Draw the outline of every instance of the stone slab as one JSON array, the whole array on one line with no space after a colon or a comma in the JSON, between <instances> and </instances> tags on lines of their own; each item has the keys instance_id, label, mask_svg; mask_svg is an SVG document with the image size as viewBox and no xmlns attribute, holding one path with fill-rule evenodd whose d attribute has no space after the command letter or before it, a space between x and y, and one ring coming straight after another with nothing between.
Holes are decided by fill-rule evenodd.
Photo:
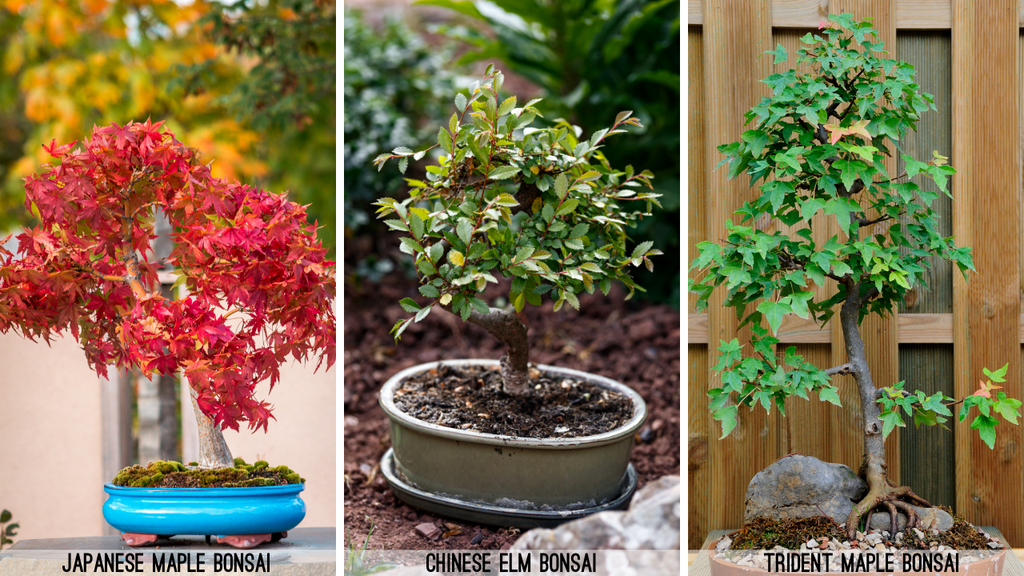
<instances>
[{"instance_id":1,"label":"stone slab","mask_svg":"<svg viewBox=\"0 0 1024 576\"><path fill-rule=\"evenodd\" d=\"M125 545L119 536L108 536L23 540L0 552L0 576L24 576L65 575L63 568L68 565L70 555L87 552L95 553L141 552L142 559L142 574L153 574L152 555L173 555L177 558L188 558L179 571L165 571L161 573L201 574L205 572L214 574L213 554L270 554L271 573L277 576L323 576L337 574L336 528L300 528L290 531L287 538L278 542L265 544L252 550L239 550L227 545L213 543L207 545L203 536L176 536L169 540L162 540L157 545L134 548ZM221 570L218 574L245 573L244 568L233 572ZM204 566L198 566L199 554L203 554ZM94 573L94 566L89 566L87 572Z\"/></svg>"}]
</instances>

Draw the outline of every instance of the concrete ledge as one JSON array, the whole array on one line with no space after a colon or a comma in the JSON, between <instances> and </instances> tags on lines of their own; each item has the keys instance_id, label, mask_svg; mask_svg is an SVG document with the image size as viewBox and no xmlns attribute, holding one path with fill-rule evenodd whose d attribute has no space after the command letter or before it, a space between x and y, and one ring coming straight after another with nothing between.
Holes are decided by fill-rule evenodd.
<instances>
[{"instance_id":1,"label":"concrete ledge","mask_svg":"<svg viewBox=\"0 0 1024 576\"><path fill-rule=\"evenodd\" d=\"M202 536L176 536L170 540L160 541L158 545L135 548L129 547L117 536L23 540L0 553L0 576L37 576L74 574L63 570L78 559L81 563L89 553L94 562L84 567L87 574L108 572L152 574L201 574L268 573L262 569L269 554L269 573L277 576L323 576L336 574L336 528L301 528L289 531L287 538L276 543L263 545L251 550L241 550L225 545L207 544ZM97 566L94 559L98 556L113 559L121 558L121 570L115 570L107 566ZM233 570L227 569L214 570L216 559L242 562ZM165 569L154 571L154 556ZM138 562L139 571L123 562Z\"/></svg>"}]
</instances>

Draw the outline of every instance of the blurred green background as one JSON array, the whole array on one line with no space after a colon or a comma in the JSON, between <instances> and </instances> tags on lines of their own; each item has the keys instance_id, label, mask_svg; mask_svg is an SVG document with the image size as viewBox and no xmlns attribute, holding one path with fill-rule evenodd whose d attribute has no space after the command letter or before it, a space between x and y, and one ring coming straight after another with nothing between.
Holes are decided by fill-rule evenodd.
<instances>
[{"instance_id":1,"label":"blurred green background","mask_svg":"<svg viewBox=\"0 0 1024 576\"><path fill-rule=\"evenodd\" d=\"M370 164L374 156L402 145L417 149L435 141L437 129L453 111L451 96L493 62L507 75L504 91L520 100L543 96L547 122L562 117L581 127L585 135L610 125L619 111L632 110L645 126L609 140L605 152L613 166L652 170L663 207L630 234L636 243L651 239L666 255L656 258L655 271L637 270L634 278L649 291L640 296L679 308L680 290L679 214L680 204L680 4L678 0L425 0L411 3L398 0L360 0L346 3L344 60L345 80L345 275L350 285L374 282L397 267L412 270L397 250L397 243L374 221L371 203L381 196L405 197L404 181L396 169L378 171ZM418 179L413 166L407 176Z\"/></svg>"},{"instance_id":2,"label":"blurred green background","mask_svg":"<svg viewBox=\"0 0 1024 576\"><path fill-rule=\"evenodd\" d=\"M50 159L41 146L53 140L62 143L85 138L94 125L163 119L179 141L202 151L215 176L257 184L276 192L288 191L292 200L309 205L310 217L323 226L320 235L335 257L336 9L334 0L191 0L0 0L0 230L33 223L24 207L23 179Z\"/></svg>"}]
</instances>

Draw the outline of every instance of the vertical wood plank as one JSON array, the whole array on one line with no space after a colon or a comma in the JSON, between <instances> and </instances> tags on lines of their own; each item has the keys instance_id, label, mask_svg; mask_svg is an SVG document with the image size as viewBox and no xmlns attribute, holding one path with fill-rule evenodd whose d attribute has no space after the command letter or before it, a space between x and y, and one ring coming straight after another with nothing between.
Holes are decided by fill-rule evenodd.
<instances>
[{"instance_id":1,"label":"vertical wood plank","mask_svg":"<svg viewBox=\"0 0 1024 576\"><path fill-rule=\"evenodd\" d=\"M917 131L907 134L901 143L905 153L912 157L924 160L931 159L933 150L950 157L952 148L951 89L950 79L951 59L949 31L930 32L901 32L897 39L897 50L901 59L915 66L915 81L922 91L933 95L937 110L922 113ZM902 483L933 504L955 507L956 502L954 433L952 429L943 429L937 426L917 428L909 422L901 432L900 443ZM932 345L901 345L899 361L900 379L905 381L907 390L922 390L929 394L937 392L954 395L952 346ZM926 286L918 286L908 293L900 312L911 314L948 314L952 312L952 265L946 260L933 257L929 259L931 266L925 274ZM924 189L938 193L938 198L931 205L938 215L937 229L943 237L952 235L952 202L931 180L919 175L912 180ZM905 163L899 159L898 173L905 171Z\"/></svg>"},{"instance_id":2,"label":"vertical wood plank","mask_svg":"<svg viewBox=\"0 0 1024 576\"><path fill-rule=\"evenodd\" d=\"M689 376L687 393L688 397L688 544L690 549L698 549L709 530L707 513L711 506L706 497L710 483L707 462L709 435L707 384L708 362L706 345L688 345ZM688 233L688 253L692 259L696 254L696 244L707 239L705 156L705 114L703 53L701 27L690 26L688 32L688 199L687 204L689 228ZM697 295L689 294L688 311L693 313Z\"/></svg>"},{"instance_id":3,"label":"vertical wood plank","mask_svg":"<svg viewBox=\"0 0 1024 576\"><path fill-rule=\"evenodd\" d=\"M832 432L842 409L826 402L820 402L815 396L809 401L793 396L786 403L786 417L782 419L784 434L780 450L784 453L799 453L832 462L834 457ZM797 65L798 50L804 46L799 39L809 32L816 32L816 29L782 29L776 28L773 33L772 45L781 44L786 50L789 60L774 65L773 72L782 73L794 68L801 74L812 72L807 64ZM831 365L831 350L829 344L798 344L795 351L807 361L825 369ZM822 245L834 234L833 217L820 213L813 220L813 239L818 246ZM814 287L815 298L821 300L831 297L836 291L835 281L829 279L824 287ZM801 223L791 227L781 226L784 232L791 235L806 225ZM783 344L778 347L780 359L784 354L787 344ZM773 18L779 16L773 12Z\"/></svg>"},{"instance_id":4,"label":"vertical wood plank","mask_svg":"<svg viewBox=\"0 0 1024 576\"><path fill-rule=\"evenodd\" d=\"M895 316L883 317L873 315L864 319L860 328L873 381L879 387L891 385L899 380L898 327ZM850 13L857 19L871 18L873 25L891 58L898 58L896 42L896 0L833 0L828 3L830 14ZM863 422L860 416L860 401L852 376L840 377L840 396L847 413L855 419L838 431L841 453L841 462L848 464L855 470L859 469L863 453ZM888 479L898 485L900 478L899 432L895 430L886 440L886 459ZM833 322L833 366L846 362L845 346L839 322ZM886 169L893 175L896 168L896 161L891 157L886 163Z\"/></svg>"},{"instance_id":5,"label":"vertical wood plank","mask_svg":"<svg viewBox=\"0 0 1024 576\"><path fill-rule=\"evenodd\" d=\"M1005 390L1012 397L1022 397L1020 345L1017 338L1020 316L1020 134L1018 62L1019 34L1019 0L984 2L954 0L952 29L954 113L953 165L958 171L954 179L954 233L960 242L972 246L976 271L966 283L958 278L954 285L954 351L957 397L972 394L983 367L997 368L1009 361ZM989 450L969 426L970 418L956 427L958 511L973 523L998 526L1013 547L1024 545L1024 517L1020 513L1024 499L1024 473L1019 452L1022 438L1019 427L999 426L995 450Z\"/></svg>"},{"instance_id":6,"label":"vertical wood plank","mask_svg":"<svg viewBox=\"0 0 1024 576\"><path fill-rule=\"evenodd\" d=\"M705 94L708 102L705 128L707 136L705 169L708 173L707 217L709 239L720 241L726 237L725 223L745 200L752 198L748 180L742 177L729 181L725 170L712 171L719 157L717 146L738 140L743 129L743 114L768 93L767 86L759 81L771 74L771 60L762 53L771 48L771 1L705 0L703 7L704 24L703 35ZM779 428L776 415L768 418L762 411L741 410L737 426L726 440L709 442L709 475L715 482L708 487L709 529L739 526L743 522L745 487L754 474L779 456ZM737 322L734 312L723 307L725 292L718 289L709 301L709 321L708 368L714 364L718 342L737 337ZM721 386L720 376L709 374L708 387ZM720 433L720 425L716 422L709 426L709 434L716 438Z\"/></svg>"}]
</instances>

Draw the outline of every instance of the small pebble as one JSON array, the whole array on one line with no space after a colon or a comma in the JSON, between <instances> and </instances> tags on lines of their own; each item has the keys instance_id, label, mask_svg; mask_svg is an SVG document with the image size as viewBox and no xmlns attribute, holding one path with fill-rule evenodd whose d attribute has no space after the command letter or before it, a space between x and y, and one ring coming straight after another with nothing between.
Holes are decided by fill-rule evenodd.
<instances>
[{"instance_id":1,"label":"small pebble","mask_svg":"<svg viewBox=\"0 0 1024 576\"><path fill-rule=\"evenodd\" d=\"M475 545L480 543L483 539L483 538L482 534L478 533L473 538L470 543L471 545Z\"/></svg>"},{"instance_id":2,"label":"small pebble","mask_svg":"<svg viewBox=\"0 0 1024 576\"><path fill-rule=\"evenodd\" d=\"M807 549L817 548L818 546L818 542L817 542L813 539L812 539L807 542L806 543L805 545Z\"/></svg>"}]
</instances>

